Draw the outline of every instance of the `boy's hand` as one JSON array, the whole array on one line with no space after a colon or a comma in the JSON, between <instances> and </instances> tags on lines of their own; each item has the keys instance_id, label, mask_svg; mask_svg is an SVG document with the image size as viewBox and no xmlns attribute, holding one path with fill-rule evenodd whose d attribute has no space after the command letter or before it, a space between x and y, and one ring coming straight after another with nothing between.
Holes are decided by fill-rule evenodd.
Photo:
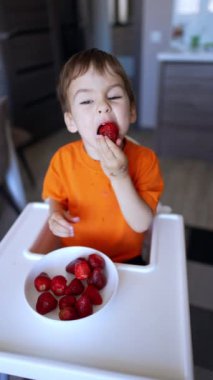
<instances>
[{"instance_id":1,"label":"boy's hand","mask_svg":"<svg viewBox=\"0 0 213 380\"><path fill-rule=\"evenodd\" d=\"M50 229L53 234L60 237L73 237L74 235L74 228L72 224L70 223L75 223L79 221L79 217L72 217L68 211L53 211L53 212L49 218L48 222L49 226Z\"/></svg>"},{"instance_id":2,"label":"boy's hand","mask_svg":"<svg viewBox=\"0 0 213 380\"><path fill-rule=\"evenodd\" d=\"M114 143L106 136L98 136L97 141L97 147L101 165L103 170L107 176L111 179L115 177L118 178L122 178L128 175L128 161L126 156L120 147Z\"/></svg>"}]
</instances>

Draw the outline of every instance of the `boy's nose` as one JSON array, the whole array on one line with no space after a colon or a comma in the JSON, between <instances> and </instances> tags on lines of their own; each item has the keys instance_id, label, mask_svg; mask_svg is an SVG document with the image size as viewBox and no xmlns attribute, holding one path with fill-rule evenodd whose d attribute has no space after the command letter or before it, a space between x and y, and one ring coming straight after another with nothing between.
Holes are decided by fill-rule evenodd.
<instances>
[{"instance_id":1,"label":"boy's nose","mask_svg":"<svg viewBox=\"0 0 213 380\"><path fill-rule=\"evenodd\" d=\"M110 108L109 104L108 104L105 102L104 102L98 106L98 113L106 113L110 112Z\"/></svg>"}]
</instances>

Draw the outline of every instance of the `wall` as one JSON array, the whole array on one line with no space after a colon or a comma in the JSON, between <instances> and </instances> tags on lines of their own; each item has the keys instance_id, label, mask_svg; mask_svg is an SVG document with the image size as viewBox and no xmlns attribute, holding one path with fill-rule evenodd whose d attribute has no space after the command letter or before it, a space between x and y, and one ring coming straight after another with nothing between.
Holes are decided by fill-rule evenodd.
<instances>
[{"instance_id":1,"label":"wall","mask_svg":"<svg viewBox=\"0 0 213 380\"><path fill-rule=\"evenodd\" d=\"M111 27L109 23L108 10L108 2L105 0L78 0L79 7L80 21L81 25L85 32L85 40L86 48L91 48L95 47L101 49L111 52Z\"/></svg>"},{"instance_id":2,"label":"wall","mask_svg":"<svg viewBox=\"0 0 213 380\"><path fill-rule=\"evenodd\" d=\"M106 0L79 0L81 5L82 22L86 31L86 46L89 47L95 46L106 50L111 51L117 55L133 82L133 86L136 94L138 113L137 127L145 127L154 128L156 124L157 92L158 67L156 57L158 52L168 50L171 37L171 24L173 0L131 0L131 3L133 11L131 23L128 27L112 27L110 26Z\"/></svg>"},{"instance_id":3,"label":"wall","mask_svg":"<svg viewBox=\"0 0 213 380\"><path fill-rule=\"evenodd\" d=\"M142 36L141 41L140 56L141 68L139 97L141 106L139 110L138 121L139 127L155 128L156 124L157 101L158 81L158 64L156 59L158 52L168 50L171 36L171 26L173 2L172 0L144 0L141 18L141 31L140 36Z\"/></svg>"}]
</instances>

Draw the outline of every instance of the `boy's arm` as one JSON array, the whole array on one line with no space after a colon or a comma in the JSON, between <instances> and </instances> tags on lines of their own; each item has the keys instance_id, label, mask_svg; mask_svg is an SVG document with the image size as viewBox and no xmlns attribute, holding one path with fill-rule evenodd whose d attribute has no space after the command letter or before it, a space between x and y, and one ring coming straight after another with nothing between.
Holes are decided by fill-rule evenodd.
<instances>
[{"instance_id":1,"label":"boy's arm","mask_svg":"<svg viewBox=\"0 0 213 380\"><path fill-rule=\"evenodd\" d=\"M131 228L137 232L143 232L148 229L151 223L153 216L152 210L139 195L136 190L128 171L128 163L127 158L121 149L117 146L109 139L102 136L98 138L98 149L100 158L100 162L105 173L109 178L124 217Z\"/></svg>"},{"instance_id":2,"label":"boy's arm","mask_svg":"<svg viewBox=\"0 0 213 380\"><path fill-rule=\"evenodd\" d=\"M76 217L72 217L69 212L64 207L61 203L49 197L48 201L50 209L50 215L48 221L49 227L52 233L57 236L62 237L70 237L74 236L74 228L72 224L78 222L80 218Z\"/></svg>"},{"instance_id":3,"label":"boy's arm","mask_svg":"<svg viewBox=\"0 0 213 380\"><path fill-rule=\"evenodd\" d=\"M127 175L120 178L118 177L111 177L111 184L114 190L117 199L121 209L123 215L126 221L133 230L140 233L146 231L149 227L153 218L153 214L151 209L139 195L136 190L128 173Z\"/></svg>"}]
</instances>

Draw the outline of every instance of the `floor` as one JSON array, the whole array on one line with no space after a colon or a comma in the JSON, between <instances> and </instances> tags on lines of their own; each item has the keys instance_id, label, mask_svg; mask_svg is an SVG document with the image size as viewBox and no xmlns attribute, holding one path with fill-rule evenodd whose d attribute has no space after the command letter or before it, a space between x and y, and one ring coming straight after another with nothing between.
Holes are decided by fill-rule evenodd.
<instances>
[{"instance_id":1,"label":"floor","mask_svg":"<svg viewBox=\"0 0 213 380\"><path fill-rule=\"evenodd\" d=\"M173 212L183 215L186 228L187 263L190 307L192 338L194 360L195 380L213 380L213 298L212 294L213 284L213 263L212 254L213 250L212 246L213 236L213 203L212 199L213 189L213 162L209 162L198 160L167 158L159 157L165 182L165 189L161 200L163 204L171 206ZM26 149L26 156L36 180L36 186L31 185L21 165L21 171L27 202L36 201L41 201L41 192L43 177L51 156L56 149L63 144L68 142L71 137L66 130L61 130L56 133L36 143L32 146ZM2 238L15 220L17 215L9 205L4 203L2 198L0 198L0 239ZM141 143L154 149L155 151L155 132L148 130L141 131L132 129L130 135Z\"/></svg>"}]
</instances>

